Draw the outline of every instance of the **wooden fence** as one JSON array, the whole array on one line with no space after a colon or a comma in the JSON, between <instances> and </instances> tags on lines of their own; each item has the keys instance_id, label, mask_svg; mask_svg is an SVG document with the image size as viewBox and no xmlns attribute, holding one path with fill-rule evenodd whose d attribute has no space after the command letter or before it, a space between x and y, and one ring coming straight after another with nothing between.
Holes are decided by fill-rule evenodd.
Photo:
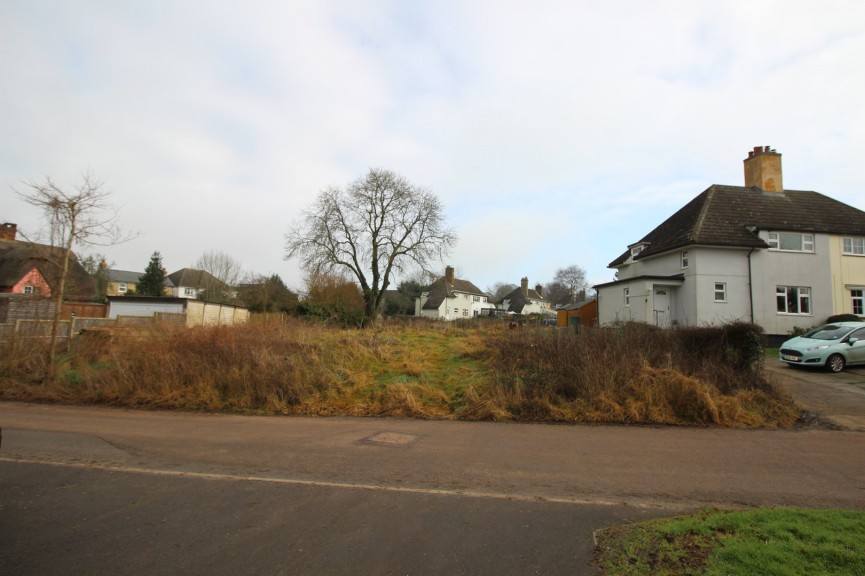
<instances>
[{"instance_id":1,"label":"wooden fence","mask_svg":"<svg viewBox=\"0 0 865 576\"><path fill-rule=\"evenodd\" d=\"M151 325L157 323L167 323L184 326L186 322L186 314L156 313L151 317L131 316L120 316L111 319L84 317L76 317L66 320L62 320L58 323L57 337L69 345L73 339L89 329L102 328L116 328ZM31 319L18 319L13 322L0 325L0 342L10 342L14 344L21 341L39 339L49 339L51 335L53 320Z\"/></svg>"}]
</instances>

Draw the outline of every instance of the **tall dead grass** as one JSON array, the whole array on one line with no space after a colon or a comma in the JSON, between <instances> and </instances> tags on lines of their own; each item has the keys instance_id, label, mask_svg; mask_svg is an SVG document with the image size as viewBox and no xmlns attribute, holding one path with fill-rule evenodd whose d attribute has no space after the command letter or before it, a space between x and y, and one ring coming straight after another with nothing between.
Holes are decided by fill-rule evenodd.
<instances>
[{"instance_id":1,"label":"tall dead grass","mask_svg":"<svg viewBox=\"0 0 865 576\"><path fill-rule=\"evenodd\" d=\"M788 426L797 418L793 405L765 382L759 366L759 337L751 328L739 326L692 330L656 330L643 325L626 325L613 329L584 330L580 334L548 328L508 330L501 324L390 323L374 330L338 329L291 320L235 327L182 328L169 325L89 333L77 340L74 352L62 360L60 380L43 380L45 356L35 342L0 361L0 399L109 404L118 406L285 414L383 416L477 420L574 421L739 426Z\"/></svg>"},{"instance_id":2,"label":"tall dead grass","mask_svg":"<svg viewBox=\"0 0 865 576\"><path fill-rule=\"evenodd\" d=\"M741 324L710 328L662 330L642 324L625 324L614 328L585 330L578 333L554 330L524 330L499 333L488 344L493 356L494 391L478 401L487 404L490 414L511 414L515 419L660 424L788 427L796 421L798 413L788 396L769 385L762 373L761 333L757 327Z\"/></svg>"}]
</instances>

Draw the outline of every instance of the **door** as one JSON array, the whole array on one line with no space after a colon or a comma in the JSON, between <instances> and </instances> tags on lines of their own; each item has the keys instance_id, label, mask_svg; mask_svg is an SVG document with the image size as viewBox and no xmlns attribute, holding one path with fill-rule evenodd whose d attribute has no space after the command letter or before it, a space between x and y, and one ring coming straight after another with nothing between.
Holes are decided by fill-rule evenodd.
<instances>
[{"instance_id":1,"label":"door","mask_svg":"<svg viewBox=\"0 0 865 576\"><path fill-rule=\"evenodd\" d=\"M850 348L847 354L849 364L861 364L865 363L865 327L852 332L849 337L859 339Z\"/></svg>"},{"instance_id":2,"label":"door","mask_svg":"<svg viewBox=\"0 0 865 576\"><path fill-rule=\"evenodd\" d=\"M653 302L653 310L654 322L656 326L662 327L666 328L670 326L671 321L670 308L670 288L664 286L654 287Z\"/></svg>"}]
</instances>

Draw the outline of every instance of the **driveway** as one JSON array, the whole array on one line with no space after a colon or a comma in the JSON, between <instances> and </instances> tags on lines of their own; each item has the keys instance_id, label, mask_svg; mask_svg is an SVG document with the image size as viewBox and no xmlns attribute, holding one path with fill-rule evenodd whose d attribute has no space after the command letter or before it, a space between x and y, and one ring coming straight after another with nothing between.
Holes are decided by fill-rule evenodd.
<instances>
[{"instance_id":1,"label":"driveway","mask_svg":"<svg viewBox=\"0 0 865 576\"><path fill-rule=\"evenodd\" d=\"M831 373L823 370L788 366L779 360L773 358L766 361L766 371L770 380L788 391L796 403L814 419L849 430L865 431L865 367L848 368L840 373Z\"/></svg>"}]
</instances>

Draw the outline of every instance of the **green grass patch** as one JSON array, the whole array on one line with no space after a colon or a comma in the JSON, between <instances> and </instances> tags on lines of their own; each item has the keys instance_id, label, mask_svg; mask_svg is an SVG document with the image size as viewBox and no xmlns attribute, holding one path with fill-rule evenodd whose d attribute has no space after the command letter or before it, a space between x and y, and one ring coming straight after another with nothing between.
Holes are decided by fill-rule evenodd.
<instances>
[{"instance_id":1,"label":"green grass patch","mask_svg":"<svg viewBox=\"0 0 865 576\"><path fill-rule=\"evenodd\" d=\"M741 511L706 510L693 515L606 529L598 533L597 560L603 574L609 576L668 575L775 575L779 576L818 575L865 575L865 512L849 510L819 510L776 508Z\"/></svg>"}]
</instances>

